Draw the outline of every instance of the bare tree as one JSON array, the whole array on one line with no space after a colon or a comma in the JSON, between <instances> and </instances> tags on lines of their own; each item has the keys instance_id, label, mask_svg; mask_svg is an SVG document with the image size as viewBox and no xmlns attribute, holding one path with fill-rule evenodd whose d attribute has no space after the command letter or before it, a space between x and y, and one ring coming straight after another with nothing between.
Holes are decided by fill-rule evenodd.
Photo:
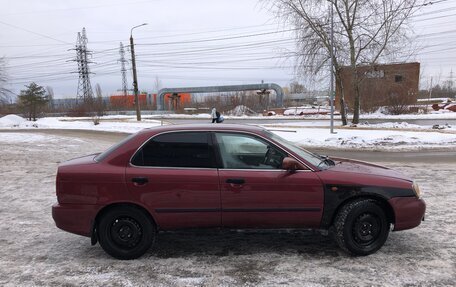
<instances>
[{"instance_id":1,"label":"bare tree","mask_svg":"<svg viewBox=\"0 0 456 287\"><path fill-rule=\"evenodd\" d=\"M95 110L97 114L97 116L102 116L104 111L104 105L102 95L102 91L101 86L97 83L95 86L96 97L95 106Z\"/></svg>"},{"instance_id":2,"label":"bare tree","mask_svg":"<svg viewBox=\"0 0 456 287\"><path fill-rule=\"evenodd\" d=\"M46 86L46 93L48 101L48 106L50 111L54 111L54 92L52 87L50 86Z\"/></svg>"},{"instance_id":3,"label":"bare tree","mask_svg":"<svg viewBox=\"0 0 456 287\"><path fill-rule=\"evenodd\" d=\"M5 66L6 66L5 60L2 56L2 58L0 58L0 105L5 105L9 103L9 98L8 94L11 92L9 90L5 88L5 85L7 81L6 70Z\"/></svg>"},{"instance_id":4,"label":"bare tree","mask_svg":"<svg viewBox=\"0 0 456 287\"><path fill-rule=\"evenodd\" d=\"M286 0L265 0L270 2L273 9L280 18L297 28L296 33L298 49L297 56L297 66L298 72L308 75L323 75L329 68L331 46L330 37L331 20L329 16L329 10L332 5L334 12L334 52L333 56L335 77L340 97L341 116L343 124L347 124L345 107L346 106L340 70L344 66L350 66L353 72L352 89L355 93L353 106L354 110L353 123L359 123L360 102L361 98L359 88L362 78L358 74L357 67L361 65L374 65L383 60L389 60L403 57L410 53L406 48L410 41L405 31L410 17L421 5L424 0Z\"/></svg>"},{"instance_id":5,"label":"bare tree","mask_svg":"<svg viewBox=\"0 0 456 287\"><path fill-rule=\"evenodd\" d=\"M157 94L158 92L162 87L162 82L158 76L155 76L154 83L154 90Z\"/></svg>"},{"instance_id":6,"label":"bare tree","mask_svg":"<svg viewBox=\"0 0 456 287\"><path fill-rule=\"evenodd\" d=\"M298 93L303 93L307 91L307 90L304 85L303 85L296 81L294 81L289 84L289 92L293 94Z\"/></svg>"},{"instance_id":7,"label":"bare tree","mask_svg":"<svg viewBox=\"0 0 456 287\"><path fill-rule=\"evenodd\" d=\"M413 110L409 106L414 103L413 98L411 95L401 96L393 91L387 94L387 98L385 100L388 114L394 115L398 115L408 113L409 113Z\"/></svg>"}]
</instances>

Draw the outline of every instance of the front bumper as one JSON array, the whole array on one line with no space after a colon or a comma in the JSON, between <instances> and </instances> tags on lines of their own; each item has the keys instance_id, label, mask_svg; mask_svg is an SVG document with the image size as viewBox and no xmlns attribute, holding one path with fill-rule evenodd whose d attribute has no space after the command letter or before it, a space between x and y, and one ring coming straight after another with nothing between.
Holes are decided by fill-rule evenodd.
<instances>
[{"instance_id":1,"label":"front bumper","mask_svg":"<svg viewBox=\"0 0 456 287\"><path fill-rule=\"evenodd\" d=\"M97 205L64 204L55 203L52 207L52 216L55 222L57 227L63 230L80 235L89 237L91 236L92 226L99 208Z\"/></svg>"},{"instance_id":2,"label":"front bumper","mask_svg":"<svg viewBox=\"0 0 456 287\"><path fill-rule=\"evenodd\" d=\"M395 197L388 200L394 211L395 218L394 231L409 229L413 228L419 225L424 219L426 207L424 200L414 197Z\"/></svg>"}]
</instances>

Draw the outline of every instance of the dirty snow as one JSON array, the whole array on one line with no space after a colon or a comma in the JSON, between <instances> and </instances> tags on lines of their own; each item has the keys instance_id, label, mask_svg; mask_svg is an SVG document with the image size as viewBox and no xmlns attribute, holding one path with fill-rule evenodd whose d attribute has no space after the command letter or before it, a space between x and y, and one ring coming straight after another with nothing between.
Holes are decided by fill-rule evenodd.
<instances>
[{"instance_id":1,"label":"dirty snow","mask_svg":"<svg viewBox=\"0 0 456 287\"><path fill-rule=\"evenodd\" d=\"M111 258L103 252L99 245L90 246L90 239L62 231L56 228L51 216L51 206L55 201L55 173L58 162L71 158L104 150L114 142L102 138L62 136L42 133L2 131L0 135L0 214L3 222L0 240L0 285L7 286L225 286L445 286L453 286L456 281L456 226L454 214L456 203L456 190L454 186L454 174L456 163L432 163L414 162L400 163L400 155L395 162L383 162L388 166L409 174L421 185L427 205L426 221L414 229L390 234L385 246L375 254L365 257L351 257L340 251L330 238L306 231L188 231L160 233L155 246L141 259L130 261L119 261Z\"/></svg>"}]
</instances>

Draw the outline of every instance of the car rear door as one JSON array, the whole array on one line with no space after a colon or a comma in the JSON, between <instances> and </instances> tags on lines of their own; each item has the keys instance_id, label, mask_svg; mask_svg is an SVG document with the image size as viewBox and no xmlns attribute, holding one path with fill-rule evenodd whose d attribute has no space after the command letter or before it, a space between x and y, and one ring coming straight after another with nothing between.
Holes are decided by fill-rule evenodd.
<instances>
[{"instance_id":1,"label":"car rear door","mask_svg":"<svg viewBox=\"0 0 456 287\"><path fill-rule=\"evenodd\" d=\"M222 166L219 170L219 174L221 190L222 214L222 223L223 227L242 228L318 227L321 219L323 206L323 186L317 175L311 169L293 172L286 171L281 168L282 159L288 154L264 139L249 134L217 132L215 135Z\"/></svg>"},{"instance_id":2,"label":"car rear door","mask_svg":"<svg viewBox=\"0 0 456 287\"><path fill-rule=\"evenodd\" d=\"M218 172L215 166L215 160L214 151L210 134L206 132L175 132L158 135L152 138L137 151L126 170L126 178L128 189L132 194L134 198L146 206L152 213L160 228L166 230L180 228L203 227L219 227L221 223L220 200L220 194Z\"/></svg>"}]
</instances>

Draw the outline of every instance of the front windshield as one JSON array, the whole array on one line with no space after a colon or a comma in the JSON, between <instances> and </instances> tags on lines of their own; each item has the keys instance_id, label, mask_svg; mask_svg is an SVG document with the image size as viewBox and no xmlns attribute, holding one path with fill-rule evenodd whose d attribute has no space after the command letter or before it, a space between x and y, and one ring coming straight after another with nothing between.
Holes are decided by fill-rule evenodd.
<instances>
[{"instance_id":1,"label":"front windshield","mask_svg":"<svg viewBox=\"0 0 456 287\"><path fill-rule=\"evenodd\" d=\"M321 169L325 169L329 167L331 164L326 157L313 153L304 149L285 139L271 132L266 130L266 134L273 140L281 144L308 162L317 167Z\"/></svg>"}]
</instances>

